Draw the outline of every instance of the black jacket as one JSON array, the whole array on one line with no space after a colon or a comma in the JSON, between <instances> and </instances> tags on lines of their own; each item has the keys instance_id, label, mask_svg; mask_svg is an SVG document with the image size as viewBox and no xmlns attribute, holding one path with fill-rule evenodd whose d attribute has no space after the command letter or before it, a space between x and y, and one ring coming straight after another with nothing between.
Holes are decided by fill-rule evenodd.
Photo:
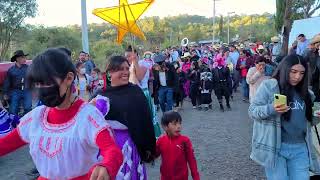
<instances>
[{"instance_id":1,"label":"black jacket","mask_svg":"<svg viewBox=\"0 0 320 180\"><path fill-rule=\"evenodd\" d=\"M191 68L188 72L188 75L187 76L190 81L191 81L191 85L196 85L200 86L200 74L201 74L200 70L195 70L195 73L192 73L193 70Z\"/></svg>"},{"instance_id":2,"label":"black jacket","mask_svg":"<svg viewBox=\"0 0 320 180\"><path fill-rule=\"evenodd\" d=\"M187 79L186 80L186 75L183 71L179 73L177 73L177 76L175 86L175 90L178 91L182 89L183 89L184 83L185 83Z\"/></svg>"},{"instance_id":3,"label":"black jacket","mask_svg":"<svg viewBox=\"0 0 320 180\"><path fill-rule=\"evenodd\" d=\"M166 66L168 69L169 70L165 71L166 77L166 81L167 87L174 88L175 88L175 84L177 77L174 66L170 64L167 63ZM159 71L154 70L153 73L154 77L154 81L156 90L158 90L161 86L160 82Z\"/></svg>"},{"instance_id":4,"label":"black jacket","mask_svg":"<svg viewBox=\"0 0 320 180\"><path fill-rule=\"evenodd\" d=\"M308 75L309 77L310 84L312 88L312 90L315 94L317 103L319 100L320 102L320 57L316 54L312 52L313 53L309 53L309 54L307 57L309 64L309 71L310 71Z\"/></svg>"}]
</instances>

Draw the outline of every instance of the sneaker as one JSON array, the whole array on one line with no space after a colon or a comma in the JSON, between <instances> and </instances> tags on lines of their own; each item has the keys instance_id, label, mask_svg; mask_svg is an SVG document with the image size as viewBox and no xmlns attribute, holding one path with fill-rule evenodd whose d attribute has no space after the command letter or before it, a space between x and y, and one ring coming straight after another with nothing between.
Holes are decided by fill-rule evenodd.
<instances>
[{"instance_id":1,"label":"sneaker","mask_svg":"<svg viewBox=\"0 0 320 180\"><path fill-rule=\"evenodd\" d=\"M193 105L193 109L196 109L198 107L194 106Z\"/></svg>"}]
</instances>

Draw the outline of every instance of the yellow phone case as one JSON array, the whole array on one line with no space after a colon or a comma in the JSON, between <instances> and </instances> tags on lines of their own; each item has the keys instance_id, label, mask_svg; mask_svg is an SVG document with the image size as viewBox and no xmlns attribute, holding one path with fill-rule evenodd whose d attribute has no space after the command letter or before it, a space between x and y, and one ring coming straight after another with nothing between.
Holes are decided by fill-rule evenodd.
<instances>
[{"instance_id":1,"label":"yellow phone case","mask_svg":"<svg viewBox=\"0 0 320 180\"><path fill-rule=\"evenodd\" d=\"M283 95L279 94L274 94L274 104L279 105L287 105L287 97Z\"/></svg>"}]
</instances>

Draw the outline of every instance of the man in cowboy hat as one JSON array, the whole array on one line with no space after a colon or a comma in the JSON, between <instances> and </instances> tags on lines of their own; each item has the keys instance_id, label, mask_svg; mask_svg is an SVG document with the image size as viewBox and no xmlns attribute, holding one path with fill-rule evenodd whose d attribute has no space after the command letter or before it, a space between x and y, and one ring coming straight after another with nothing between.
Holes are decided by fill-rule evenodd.
<instances>
[{"instance_id":1,"label":"man in cowboy hat","mask_svg":"<svg viewBox=\"0 0 320 180\"><path fill-rule=\"evenodd\" d=\"M309 45L308 49L309 49L307 53L306 54L306 58L309 62L309 68L310 70L308 76L309 76L310 84L311 88L315 94L317 102L318 101L320 100L320 57L320 34L319 34L315 36L314 36Z\"/></svg>"},{"instance_id":2,"label":"man in cowboy hat","mask_svg":"<svg viewBox=\"0 0 320 180\"><path fill-rule=\"evenodd\" d=\"M9 100L10 98L10 103L9 112L18 116L20 104L21 100L23 103L24 113L22 114L25 114L31 110L32 106L32 99L31 94L25 87L26 83L25 80L26 74L28 67L29 66L25 64L26 62L26 57L29 54L25 54L22 50L19 50L15 52L11 59L11 62L15 62L15 65L10 68L9 69L7 73L6 79L3 86L4 99Z\"/></svg>"}]
</instances>

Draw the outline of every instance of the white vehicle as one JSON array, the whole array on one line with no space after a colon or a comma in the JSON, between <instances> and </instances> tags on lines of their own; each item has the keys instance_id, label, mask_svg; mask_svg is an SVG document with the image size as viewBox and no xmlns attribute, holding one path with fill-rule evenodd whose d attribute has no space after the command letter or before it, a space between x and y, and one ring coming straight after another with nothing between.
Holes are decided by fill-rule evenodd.
<instances>
[{"instance_id":1,"label":"white vehicle","mask_svg":"<svg viewBox=\"0 0 320 180\"><path fill-rule=\"evenodd\" d=\"M315 35L320 33L320 17L314 17L312 18L296 20L293 23L289 38L289 48L296 39L299 34L304 34L308 40L312 39Z\"/></svg>"}]
</instances>

